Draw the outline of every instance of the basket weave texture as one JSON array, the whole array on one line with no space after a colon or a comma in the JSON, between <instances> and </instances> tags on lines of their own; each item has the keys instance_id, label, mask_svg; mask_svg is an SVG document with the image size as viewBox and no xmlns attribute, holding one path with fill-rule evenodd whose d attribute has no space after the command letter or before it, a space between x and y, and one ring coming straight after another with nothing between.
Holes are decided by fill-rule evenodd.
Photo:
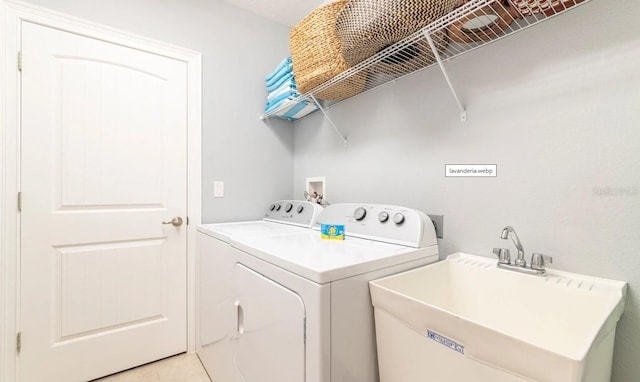
<instances>
[{"instance_id":1,"label":"basket weave texture","mask_svg":"<svg viewBox=\"0 0 640 382\"><path fill-rule=\"evenodd\" d=\"M509 0L525 17L534 14L543 13L548 16L555 14L575 5L576 5L584 0Z\"/></svg>"},{"instance_id":2,"label":"basket weave texture","mask_svg":"<svg viewBox=\"0 0 640 382\"><path fill-rule=\"evenodd\" d=\"M337 17L336 26L336 33L342 44L344 58L350 65L355 65L372 56L387 47L409 36L430 23L452 11L456 4L457 0L349 0Z\"/></svg>"},{"instance_id":3,"label":"basket weave texture","mask_svg":"<svg viewBox=\"0 0 640 382\"><path fill-rule=\"evenodd\" d=\"M341 44L335 32L335 24L338 13L346 4L348 0L338 0L317 8L290 30L290 48L294 75L299 92L304 94L340 74L351 67L344 59L342 55ZM334 85L315 94L317 98L329 100L341 100L355 95L363 90L366 82L367 73L356 73Z\"/></svg>"}]
</instances>

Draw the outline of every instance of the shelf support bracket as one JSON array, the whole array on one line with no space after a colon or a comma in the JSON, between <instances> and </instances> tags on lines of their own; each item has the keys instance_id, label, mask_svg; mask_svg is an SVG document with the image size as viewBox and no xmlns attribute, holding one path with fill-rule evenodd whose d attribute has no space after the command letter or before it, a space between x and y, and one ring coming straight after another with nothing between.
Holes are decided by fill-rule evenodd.
<instances>
[{"instance_id":1,"label":"shelf support bracket","mask_svg":"<svg viewBox=\"0 0 640 382\"><path fill-rule=\"evenodd\" d=\"M326 112L325 110L312 93L309 96L313 101L324 116L324 117L334 129L343 141L344 145L344 147L348 147L348 143L347 139L341 132L333 122Z\"/></svg>"},{"instance_id":2,"label":"shelf support bracket","mask_svg":"<svg viewBox=\"0 0 640 382\"><path fill-rule=\"evenodd\" d=\"M444 77L457 104L461 112L461 122L466 122L467 116L465 108L458 97L456 92L450 79L443 62L439 55L438 50L433 41L430 35L428 30L424 30L423 33L435 57Z\"/></svg>"}]
</instances>

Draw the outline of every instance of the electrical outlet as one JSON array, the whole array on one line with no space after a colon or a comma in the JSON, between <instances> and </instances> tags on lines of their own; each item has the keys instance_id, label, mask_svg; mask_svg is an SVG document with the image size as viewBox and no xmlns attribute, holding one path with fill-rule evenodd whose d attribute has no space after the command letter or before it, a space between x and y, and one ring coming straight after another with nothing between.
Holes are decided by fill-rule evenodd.
<instances>
[{"instance_id":1,"label":"electrical outlet","mask_svg":"<svg viewBox=\"0 0 640 382\"><path fill-rule=\"evenodd\" d=\"M436 237L440 239L444 238L443 237L443 232L444 222L443 224L444 216L442 215L428 215L428 216L432 221L434 225L436 232Z\"/></svg>"}]
</instances>

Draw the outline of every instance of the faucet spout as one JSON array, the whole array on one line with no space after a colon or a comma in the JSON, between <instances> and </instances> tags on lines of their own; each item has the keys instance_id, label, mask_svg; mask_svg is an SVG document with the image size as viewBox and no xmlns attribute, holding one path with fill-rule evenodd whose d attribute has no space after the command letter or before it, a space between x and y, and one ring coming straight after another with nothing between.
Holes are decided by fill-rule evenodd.
<instances>
[{"instance_id":1,"label":"faucet spout","mask_svg":"<svg viewBox=\"0 0 640 382\"><path fill-rule=\"evenodd\" d=\"M516 260L514 261L514 265L524 267L526 266L526 261L524 258L524 250L522 245L515 231L512 226L507 226L502 230L501 235L501 239L507 240L510 234L512 240L514 244L517 249L518 253Z\"/></svg>"}]
</instances>

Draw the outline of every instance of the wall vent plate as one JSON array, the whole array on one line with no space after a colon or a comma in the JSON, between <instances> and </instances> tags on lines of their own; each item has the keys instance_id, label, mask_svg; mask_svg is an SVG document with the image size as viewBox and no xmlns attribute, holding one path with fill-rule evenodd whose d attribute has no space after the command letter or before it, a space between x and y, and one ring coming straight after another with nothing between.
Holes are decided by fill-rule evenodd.
<instances>
[{"instance_id":1,"label":"wall vent plate","mask_svg":"<svg viewBox=\"0 0 640 382\"><path fill-rule=\"evenodd\" d=\"M319 197L323 200L326 200L326 178L323 176L319 176L317 177L307 177L306 179L305 190L310 196L315 197Z\"/></svg>"},{"instance_id":2,"label":"wall vent plate","mask_svg":"<svg viewBox=\"0 0 640 382\"><path fill-rule=\"evenodd\" d=\"M432 221L436 230L436 237L440 239L444 238L443 237L443 224L444 216L442 215L432 215L428 214L428 216Z\"/></svg>"}]
</instances>

